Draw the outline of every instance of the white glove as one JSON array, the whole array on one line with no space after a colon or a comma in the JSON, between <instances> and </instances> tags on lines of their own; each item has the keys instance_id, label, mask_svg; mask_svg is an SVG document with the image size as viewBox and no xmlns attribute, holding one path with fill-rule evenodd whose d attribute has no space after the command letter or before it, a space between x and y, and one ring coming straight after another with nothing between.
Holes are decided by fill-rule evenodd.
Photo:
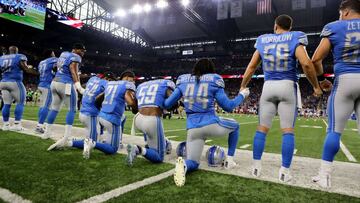
<instances>
[{"instance_id":1,"label":"white glove","mask_svg":"<svg viewBox=\"0 0 360 203\"><path fill-rule=\"evenodd\" d=\"M82 94L86 91L85 90L81 85L80 82L76 82L74 85L77 91L81 94Z\"/></svg>"},{"instance_id":2,"label":"white glove","mask_svg":"<svg viewBox=\"0 0 360 203\"><path fill-rule=\"evenodd\" d=\"M243 90L238 93L242 95L243 95L244 98L247 98L248 97L250 93L249 88L247 88L243 89Z\"/></svg>"}]
</instances>

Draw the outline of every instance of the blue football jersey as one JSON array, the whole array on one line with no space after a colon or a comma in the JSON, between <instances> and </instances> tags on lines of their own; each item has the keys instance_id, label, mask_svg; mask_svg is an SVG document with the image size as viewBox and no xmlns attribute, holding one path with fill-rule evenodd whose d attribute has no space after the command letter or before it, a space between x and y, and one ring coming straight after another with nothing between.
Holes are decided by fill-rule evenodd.
<instances>
[{"instance_id":1,"label":"blue football jersey","mask_svg":"<svg viewBox=\"0 0 360 203\"><path fill-rule=\"evenodd\" d=\"M52 81L55 75L53 73L53 68L57 62L58 59L55 57L50 57L40 62L38 68L40 75L40 81L38 86L41 87L49 88Z\"/></svg>"},{"instance_id":2,"label":"blue football jersey","mask_svg":"<svg viewBox=\"0 0 360 203\"><path fill-rule=\"evenodd\" d=\"M219 91L224 89L225 84L221 76L217 74L206 74L200 77L200 81L198 82L196 81L196 77L190 74L186 74L180 76L177 81L176 86L180 90L181 94L184 99L185 110L187 114L187 129L193 128L200 127L218 122L219 120L215 113L215 101L216 95Z\"/></svg>"},{"instance_id":3,"label":"blue football jersey","mask_svg":"<svg viewBox=\"0 0 360 203\"><path fill-rule=\"evenodd\" d=\"M74 62L77 63L81 63L81 57L78 55L74 53L70 52L63 52L60 56L57 63L58 70L55 77L55 80L59 82L66 83L73 83L73 81L70 70L70 64Z\"/></svg>"},{"instance_id":4,"label":"blue football jersey","mask_svg":"<svg viewBox=\"0 0 360 203\"><path fill-rule=\"evenodd\" d=\"M156 80L145 82L139 85L137 89L136 96L136 97L138 101L138 107L139 109L143 107L159 107L163 109L163 105L166 95L167 90L169 89L174 90L175 88L175 83L169 80L158 79L160 80Z\"/></svg>"},{"instance_id":5,"label":"blue football jersey","mask_svg":"<svg viewBox=\"0 0 360 203\"><path fill-rule=\"evenodd\" d=\"M82 98L82 105L80 111L82 113L89 116L97 116L100 110L96 107L95 102L97 96L104 92L107 82L106 80L101 79L96 76L95 76L91 78L90 78L86 85L85 91Z\"/></svg>"},{"instance_id":6,"label":"blue football jersey","mask_svg":"<svg viewBox=\"0 0 360 203\"><path fill-rule=\"evenodd\" d=\"M21 64L20 66L21 61L27 61L27 57L25 55L21 54L12 54L8 55L4 55L0 57L0 64L2 72L2 81L5 82L18 82L23 80L23 71L21 68Z\"/></svg>"},{"instance_id":7,"label":"blue football jersey","mask_svg":"<svg viewBox=\"0 0 360 203\"><path fill-rule=\"evenodd\" d=\"M268 34L262 35L258 37L256 42L255 47L259 52L261 56L262 62L262 66L265 77L265 80L288 80L297 81L298 77L297 60L295 55L296 49L299 45L307 46L308 42L307 37L305 33L296 31L292 31L281 34Z\"/></svg>"},{"instance_id":8,"label":"blue football jersey","mask_svg":"<svg viewBox=\"0 0 360 203\"><path fill-rule=\"evenodd\" d=\"M345 20L337 21L327 24L324 28L321 34L321 37L327 37L330 41L333 54L334 62L334 69L335 77L345 73L360 73L360 19L354 19L352 20Z\"/></svg>"},{"instance_id":9,"label":"blue football jersey","mask_svg":"<svg viewBox=\"0 0 360 203\"><path fill-rule=\"evenodd\" d=\"M99 116L112 123L116 125L120 125L121 122L121 118L125 110L125 94L127 90L130 90L136 92L136 89L135 84L132 83L127 81L112 81L107 83L105 90L105 96Z\"/></svg>"}]
</instances>

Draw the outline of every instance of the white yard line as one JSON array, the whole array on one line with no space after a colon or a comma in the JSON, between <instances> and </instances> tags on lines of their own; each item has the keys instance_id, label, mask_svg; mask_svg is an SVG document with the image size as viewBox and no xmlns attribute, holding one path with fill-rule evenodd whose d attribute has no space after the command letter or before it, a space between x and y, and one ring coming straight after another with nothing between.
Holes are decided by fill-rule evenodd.
<instances>
[{"instance_id":1,"label":"white yard line","mask_svg":"<svg viewBox=\"0 0 360 203\"><path fill-rule=\"evenodd\" d=\"M167 136L165 137L169 139L179 137L177 136Z\"/></svg>"},{"instance_id":2,"label":"white yard line","mask_svg":"<svg viewBox=\"0 0 360 203\"><path fill-rule=\"evenodd\" d=\"M349 161L353 162L357 162L357 160L355 158L350 152L347 148L340 139L340 147L343 152ZM326 126L327 128L328 126L327 122L323 119L322 120Z\"/></svg>"},{"instance_id":3,"label":"white yard line","mask_svg":"<svg viewBox=\"0 0 360 203\"><path fill-rule=\"evenodd\" d=\"M140 188L154 183L162 180L172 175L173 175L174 171L173 169L168 171L152 177L136 182L117 188L105 193L98 195L92 197L88 199L80 201L80 203L99 203L107 201L111 199L119 196L126 193Z\"/></svg>"},{"instance_id":4,"label":"white yard line","mask_svg":"<svg viewBox=\"0 0 360 203\"><path fill-rule=\"evenodd\" d=\"M250 144L246 144L239 147L241 149L246 149L252 145Z\"/></svg>"},{"instance_id":5,"label":"white yard line","mask_svg":"<svg viewBox=\"0 0 360 203\"><path fill-rule=\"evenodd\" d=\"M31 201L29 200L27 200L16 194L11 192L11 191L8 190L0 187L0 199L4 200L5 202L18 203L31 203Z\"/></svg>"},{"instance_id":6,"label":"white yard line","mask_svg":"<svg viewBox=\"0 0 360 203\"><path fill-rule=\"evenodd\" d=\"M210 139L208 140L206 140L205 143L208 143L214 141Z\"/></svg>"}]
</instances>

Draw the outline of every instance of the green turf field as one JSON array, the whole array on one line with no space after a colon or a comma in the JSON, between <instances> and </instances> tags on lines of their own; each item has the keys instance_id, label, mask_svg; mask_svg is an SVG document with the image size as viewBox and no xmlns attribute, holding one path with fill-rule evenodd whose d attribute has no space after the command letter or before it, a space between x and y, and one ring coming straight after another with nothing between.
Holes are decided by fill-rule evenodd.
<instances>
[{"instance_id":1,"label":"green turf field","mask_svg":"<svg viewBox=\"0 0 360 203\"><path fill-rule=\"evenodd\" d=\"M83 160L80 150L71 149L49 152L45 151L51 142L27 135L11 132L4 132L0 130L0 172L1 176L0 187L5 188L33 202L76 202L111 190L161 173L173 168L174 166L167 164L151 164L143 159L138 159L133 167L129 167L124 164L124 156L119 154L110 156L94 151L90 160ZM109 202L360 202L360 199L347 196L300 188L279 184L221 174L200 170L188 175L186 185L181 188L175 186L171 177L164 179L159 182L137 189L110 200Z\"/></svg>"},{"instance_id":2,"label":"green turf field","mask_svg":"<svg viewBox=\"0 0 360 203\"><path fill-rule=\"evenodd\" d=\"M26 11L26 15L24 16L19 16L11 14L5 13L0 14L0 17L4 18L17 22L39 29L44 30L45 16L45 12L40 12L30 7L28 7Z\"/></svg>"},{"instance_id":3,"label":"green turf field","mask_svg":"<svg viewBox=\"0 0 360 203\"><path fill-rule=\"evenodd\" d=\"M309 120L301 118L297 121L295 130L296 136L296 142L297 156L301 156L317 158L321 158L321 155L323 143L325 137L326 127L323 120ZM228 114L223 117L235 118L240 124L240 137L238 147L248 144L252 145L254 133L255 133L257 124L257 116L234 115ZM186 141L186 132L185 128L186 124L186 119L180 120L175 116L170 120L166 119L164 122L165 135L171 139L169 140ZM356 159L360 161L360 150L358 146L360 146L360 135L352 130L357 128L355 121L349 121L346 129L342 137L342 141ZM281 153L281 132L278 119L277 117L273 123L273 127L270 132L267 138L265 152ZM24 119L33 120L37 120L37 115L38 107L25 106ZM131 127L133 116L130 112L126 112L127 120L124 131L125 134L130 134ZM226 147L227 145L227 139L225 136L224 138L212 139L212 141L207 143L209 146L214 144ZM56 123L61 124L65 124L66 111L62 110L59 114L56 120ZM336 160L341 161L348 161L348 160L340 149L336 157ZM82 126L78 119L78 114L75 120L74 126ZM252 150L252 146L246 149L248 150Z\"/></svg>"}]
</instances>

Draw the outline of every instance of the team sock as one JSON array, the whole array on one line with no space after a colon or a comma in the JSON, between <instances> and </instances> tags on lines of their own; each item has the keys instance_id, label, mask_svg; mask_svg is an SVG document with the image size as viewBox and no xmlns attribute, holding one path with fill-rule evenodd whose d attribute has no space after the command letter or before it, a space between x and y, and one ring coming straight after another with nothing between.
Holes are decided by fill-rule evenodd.
<instances>
[{"instance_id":1,"label":"team sock","mask_svg":"<svg viewBox=\"0 0 360 203\"><path fill-rule=\"evenodd\" d=\"M286 168L289 168L291 164L293 156L295 144L294 138L294 134L292 133L285 133L284 135L283 133L282 144L282 166Z\"/></svg>"},{"instance_id":2,"label":"team sock","mask_svg":"<svg viewBox=\"0 0 360 203\"><path fill-rule=\"evenodd\" d=\"M66 120L66 124L69 125L73 125L75 117L75 113L76 114L74 111L70 111L67 113Z\"/></svg>"},{"instance_id":3,"label":"team sock","mask_svg":"<svg viewBox=\"0 0 360 203\"><path fill-rule=\"evenodd\" d=\"M228 152L228 156L234 156L238 141L239 137L239 127L237 127L234 131L229 134L228 141L228 147L229 145Z\"/></svg>"},{"instance_id":4,"label":"team sock","mask_svg":"<svg viewBox=\"0 0 360 203\"><path fill-rule=\"evenodd\" d=\"M45 121L47 117L49 110L48 108L44 107L40 108L38 115L39 119L39 121L38 119L39 124L43 124Z\"/></svg>"},{"instance_id":5,"label":"team sock","mask_svg":"<svg viewBox=\"0 0 360 203\"><path fill-rule=\"evenodd\" d=\"M8 122L9 121L10 113L10 109L11 105L9 104L4 104L2 111L3 120L4 122Z\"/></svg>"},{"instance_id":6,"label":"team sock","mask_svg":"<svg viewBox=\"0 0 360 203\"><path fill-rule=\"evenodd\" d=\"M254 137L253 148L253 159L256 160L261 160L262 155L264 151L266 139L266 134L262 132L258 131L256 131L256 133Z\"/></svg>"},{"instance_id":7,"label":"team sock","mask_svg":"<svg viewBox=\"0 0 360 203\"><path fill-rule=\"evenodd\" d=\"M57 116L58 112L59 111L51 110L49 113L48 117L47 118L47 123L49 124L53 124Z\"/></svg>"},{"instance_id":8,"label":"team sock","mask_svg":"<svg viewBox=\"0 0 360 203\"><path fill-rule=\"evenodd\" d=\"M21 121L24 109L24 105L22 104L17 104L15 108L14 115L15 113L15 121Z\"/></svg>"}]
</instances>

